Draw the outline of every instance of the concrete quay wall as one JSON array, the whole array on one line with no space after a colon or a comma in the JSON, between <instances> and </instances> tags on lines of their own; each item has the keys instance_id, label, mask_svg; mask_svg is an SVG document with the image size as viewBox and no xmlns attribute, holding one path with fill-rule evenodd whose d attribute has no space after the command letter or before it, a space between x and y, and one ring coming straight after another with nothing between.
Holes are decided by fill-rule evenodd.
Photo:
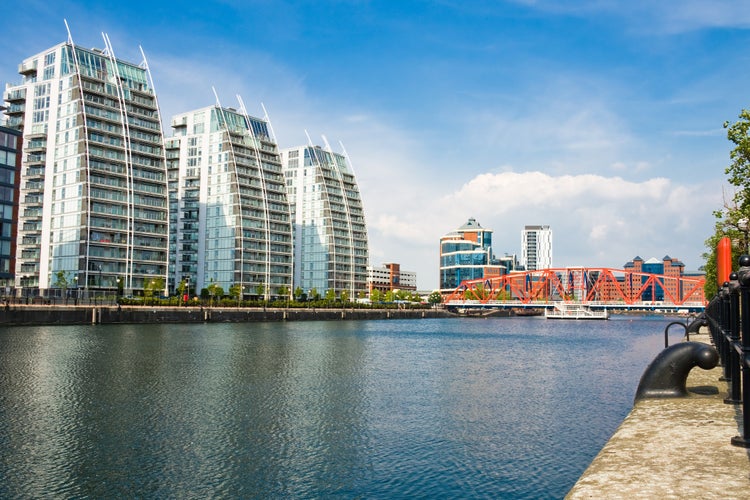
<instances>
[{"instance_id":1,"label":"concrete quay wall","mask_svg":"<svg viewBox=\"0 0 750 500\"><path fill-rule=\"evenodd\" d=\"M569 500L586 499L750 499L750 450L731 445L731 437L743 435L741 405L724 403L729 391L728 383L722 379L723 369L719 366L709 371L696 367L691 370L686 383L689 395L683 398L641 399L634 406L630 413L566 496ZM710 343L708 335L691 335L689 340Z\"/></svg>"},{"instance_id":2,"label":"concrete quay wall","mask_svg":"<svg viewBox=\"0 0 750 500\"><path fill-rule=\"evenodd\" d=\"M36 325L114 324L186 323L231 322L287 321L346 320L387 319L414 319L452 317L453 315L443 310L435 309L402 310L392 309L295 309L168 307L124 306L13 306L0 309L0 325L7 326Z\"/></svg>"}]
</instances>

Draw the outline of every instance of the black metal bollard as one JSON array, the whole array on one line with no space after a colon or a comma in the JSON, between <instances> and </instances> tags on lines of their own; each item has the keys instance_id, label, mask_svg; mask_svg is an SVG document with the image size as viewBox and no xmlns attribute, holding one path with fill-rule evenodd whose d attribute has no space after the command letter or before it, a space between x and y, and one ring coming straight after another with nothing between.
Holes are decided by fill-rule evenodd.
<instances>
[{"instance_id":1,"label":"black metal bollard","mask_svg":"<svg viewBox=\"0 0 750 500\"><path fill-rule=\"evenodd\" d=\"M680 321L673 321L668 324L665 328L664 333L664 346L665 348L669 347L669 338L668 333L671 326L676 325L682 326L684 328L686 337L688 336L688 325Z\"/></svg>"},{"instance_id":2,"label":"black metal bollard","mask_svg":"<svg viewBox=\"0 0 750 500\"><path fill-rule=\"evenodd\" d=\"M741 357L742 367L742 406L743 434L736 436L731 439L731 443L736 446L746 448L750 448L750 441L747 437L747 433L750 432L750 370L748 364L750 357L750 256L742 255L739 260L740 268L737 274L740 287L740 317L742 344L742 353Z\"/></svg>"},{"instance_id":3,"label":"black metal bollard","mask_svg":"<svg viewBox=\"0 0 750 500\"><path fill-rule=\"evenodd\" d=\"M651 363L642 375L635 397L635 401L646 398L663 398L684 397L688 395L686 381L691 369L697 366L707 370L717 366L719 357L715 348L706 344L698 342L682 342L663 350Z\"/></svg>"}]
</instances>

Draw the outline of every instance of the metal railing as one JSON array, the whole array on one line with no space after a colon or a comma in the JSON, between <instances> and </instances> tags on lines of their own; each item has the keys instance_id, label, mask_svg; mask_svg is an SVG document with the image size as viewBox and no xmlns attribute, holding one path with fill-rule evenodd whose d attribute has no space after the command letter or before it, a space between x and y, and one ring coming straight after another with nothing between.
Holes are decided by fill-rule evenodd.
<instances>
[{"instance_id":1,"label":"metal railing","mask_svg":"<svg viewBox=\"0 0 750 500\"><path fill-rule=\"evenodd\" d=\"M739 258L739 270L730 274L729 281L725 282L715 297L709 302L705 312L711 338L718 352L723 369L722 379L730 383L728 396L724 401L728 404L741 405L742 415L742 434L731 438L732 444L739 447L750 448L750 438L747 437L750 432L750 256L744 255Z\"/></svg>"}]
</instances>

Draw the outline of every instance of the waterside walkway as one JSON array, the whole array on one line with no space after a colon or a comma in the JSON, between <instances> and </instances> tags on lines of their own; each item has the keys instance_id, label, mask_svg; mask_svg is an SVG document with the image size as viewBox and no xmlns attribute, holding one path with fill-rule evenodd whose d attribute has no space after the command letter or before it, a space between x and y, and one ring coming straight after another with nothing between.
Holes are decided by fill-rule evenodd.
<instances>
[{"instance_id":1,"label":"waterside walkway","mask_svg":"<svg viewBox=\"0 0 750 500\"><path fill-rule=\"evenodd\" d=\"M718 366L710 371L696 367L691 370L686 383L690 395L685 398L655 399L643 399L637 402L631 412L568 494L566 499L679 499L690 498L713 499L733 499L750 498L750 450L734 446L730 442L732 437L743 434L741 409L739 405L723 403L728 393L728 383L720 380L722 368ZM693 335L689 340L710 343L708 334Z\"/></svg>"}]
</instances>

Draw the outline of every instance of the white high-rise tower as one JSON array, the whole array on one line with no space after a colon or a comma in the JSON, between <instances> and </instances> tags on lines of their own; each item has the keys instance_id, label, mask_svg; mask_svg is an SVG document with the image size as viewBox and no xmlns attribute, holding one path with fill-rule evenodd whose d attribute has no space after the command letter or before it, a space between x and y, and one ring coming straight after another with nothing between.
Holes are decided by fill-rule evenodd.
<instances>
[{"instance_id":1,"label":"white high-rise tower","mask_svg":"<svg viewBox=\"0 0 750 500\"><path fill-rule=\"evenodd\" d=\"M301 288L305 294L315 289L321 296L330 290L337 294L345 291L352 300L361 292L367 293L368 240L362 201L353 171L345 154L335 153L326 142L326 148L309 145L282 150L282 159L294 229L294 286Z\"/></svg>"},{"instance_id":2,"label":"white high-rise tower","mask_svg":"<svg viewBox=\"0 0 750 500\"><path fill-rule=\"evenodd\" d=\"M536 270L552 268L552 232L549 225L527 225L522 232L521 253L521 265L527 270Z\"/></svg>"},{"instance_id":3,"label":"white high-rise tower","mask_svg":"<svg viewBox=\"0 0 750 500\"><path fill-rule=\"evenodd\" d=\"M48 294L52 288L65 288L98 293L129 292L155 283L164 284L167 272L168 216L166 168L159 108L146 62L134 64L116 58L108 37L104 35L104 50L87 49L74 45L72 39L24 60L18 68L23 78L21 84L7 87L5 93L7 125L22 132L24 154L21 168L18 231L18 247L15 273L16 289L22 287L32 294Z\"/></svg>"}]
</instances>

